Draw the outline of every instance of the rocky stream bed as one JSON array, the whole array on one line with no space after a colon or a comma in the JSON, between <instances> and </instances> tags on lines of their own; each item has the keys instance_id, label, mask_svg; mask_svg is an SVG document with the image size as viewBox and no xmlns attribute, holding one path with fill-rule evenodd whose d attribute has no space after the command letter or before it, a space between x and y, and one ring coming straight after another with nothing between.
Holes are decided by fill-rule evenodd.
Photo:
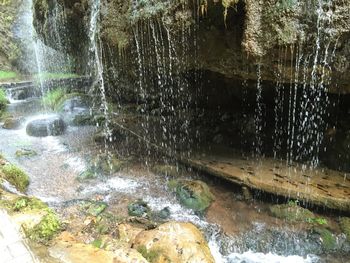
<instances>
[{"instance_id":1,"label":"rocky stream bed","mask_svg":"<svg viewBox=\"0 0 350 263\"><path fill-rule=\"evenodd\" d=\"M44 262L116 262L184 262L346 262L350 259L349 220L344 213L331 213L321 208L310 210L303 208L308 203L301 203L295 198L288 201L284 198L266 195L238 185L230 184L215 177L195 171L187 167L162 161L159 157L138 155L141 150L123 151L125 140L120 140L116 147L106 151L98 126L73 122L87 112L83 104L76 103L65 111L72 99L65 100L60 113L43 113L39 100L33 98L23 101L12 101L8 108L9 114L20 123L11 127L5 125L0 129L2 160L1 174L3 179L1 194L1 206L7 209L14 221L20 224L36 256ZM59 125L54 125L57 136L45 136L39 132L36 137L27 135L29 123L42 125L41 118L50 121L59 119ZM17 183L6 175L9 162L16 165L29 175L29 186L16 189L7 182Z\"/></svg>"}]
</instances>

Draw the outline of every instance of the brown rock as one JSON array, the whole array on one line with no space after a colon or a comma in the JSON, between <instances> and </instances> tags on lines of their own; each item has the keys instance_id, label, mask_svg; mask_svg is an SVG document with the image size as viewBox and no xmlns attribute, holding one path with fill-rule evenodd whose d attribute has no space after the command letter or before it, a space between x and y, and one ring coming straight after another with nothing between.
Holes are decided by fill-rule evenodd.
<instances>
[{"instance_id":1,"label":"brown rock","mask_svg":"<svg viewBox=\"0 0 350 263\"><path fill-rule=\"evenodd\" d=\"M190 223L169 222L159 226L159 227L153 230L145 231L139 233L134 242L133 246L144 254L152 255L154 259L157 255L158 259L154 262L171 262L201 263L199 262L211 263L215 262L205 239L197 227Z\"/></svg>"}]
</instances>

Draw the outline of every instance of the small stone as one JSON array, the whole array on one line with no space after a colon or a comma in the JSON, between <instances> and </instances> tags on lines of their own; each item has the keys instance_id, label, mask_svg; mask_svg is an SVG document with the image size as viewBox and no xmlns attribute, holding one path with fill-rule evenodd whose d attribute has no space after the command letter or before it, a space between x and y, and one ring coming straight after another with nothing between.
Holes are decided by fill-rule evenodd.
<instances>
[{"instance_id":1,"label":"small stone","mask_svg":"<svg viewBox=\"0 0 350 263\"><path fill-rule=\"evenodd\" d=\"M145 217L150 213L150 209L147 204L147 203L142 200L138 200L128 205L128 213L130 216Z\"/></svg>"}]
</instances>

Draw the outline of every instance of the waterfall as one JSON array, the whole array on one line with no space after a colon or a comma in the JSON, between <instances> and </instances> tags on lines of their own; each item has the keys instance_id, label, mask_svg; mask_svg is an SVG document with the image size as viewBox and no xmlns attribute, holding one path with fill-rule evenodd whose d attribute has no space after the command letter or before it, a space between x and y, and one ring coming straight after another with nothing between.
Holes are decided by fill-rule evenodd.
<instances>
[{"instance_id":1,"label":"waterfall","mask_svg":"<svg viewBox=\"0 0 350 263\"><path fill-rule=\"evenodd\" d=\"M189 28L182 22L179 34L174 34L170 25L161 19L150 19L145 21L140 21L135 24L133 29L134 40L137 58L138 82L138 91L140 107L143 118L142 127L144 137L149 141L155 142L165 150L168 157L180 153L188 154L188 144L191 140L189 134L191 96L189 90L189 84L188 80L184 74L188 66L190 53L190 43L191 33ZM157 122L158 127L154 127L155 121ZM177 151L181 149L185 151Z\"/></svg>"},{"instance_id":2,"label":"waterfall","mask_svg":"<svg viewBox=\"0 0 350 263\"><path fill-rule=\"evenodd\" d=\"M294 161L308 162L310 167L316 167L320 164L319 157L323 141L323 135L326 129L326 117L329 104L329 99L327 93L327 85L330 81L329 76L330 64L333 59L336 46L336 40L332 35L330 29L332 25L333 16L332 9L332 1L325 2L321 0L317 1L315 26L317 30L312 51L308 46L309 43L299 43L297 47L290 46L290 65L287 65L287 48L285 48L284 56L280 50L279 56L278 69L276 74L275 121L274 144L273 154L275 158L283 156L285 146L287 164L291 164ZM290 84L285 84L285 75L288 70L290 73ZM284 112L287 106L288 113ZM284 136L284 129L287 131ZM287 113L287 118L283 117ZM284 101L288 98L288 102Z\"/></svg>"}]
</instances>

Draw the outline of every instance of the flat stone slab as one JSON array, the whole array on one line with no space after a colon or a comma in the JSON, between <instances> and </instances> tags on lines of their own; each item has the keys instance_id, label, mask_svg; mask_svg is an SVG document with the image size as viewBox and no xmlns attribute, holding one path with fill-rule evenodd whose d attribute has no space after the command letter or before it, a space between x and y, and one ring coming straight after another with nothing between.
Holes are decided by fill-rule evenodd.
<instances>
[{"instance_id":1,"label":"flat stone slab","mask_svg":"<svg viewBox=\"0 0 350 263\"><path fill-rule=\"evenodd\" d=\"M13 263L34 263L39 262L33 255L26 244L18 230L18 226L11 221L11 219L5 211L0 209L0 262Z\"/></svg>"},{"instance_id":2,"label":"flat stone slab","mask_svg":"<svg viewBox=\"0 0 350 263\"><path fill-rule=\"evenodd\" d=\"M323 168L309 169L301 164L286 165L286 161L279 161L271 158L249 159L244 159L236 154L230 149L204 146L192 153L190 157L184 157L188 154L177 156L177 159L187 165L207 173L240 185L269 193L303 201L320 206L343 211L350 212L350 174ZM135 135L139 138L147 138L144 134L140 133L143 129L137 126L140 123L135 116L131 118L127 115L123 116L118 115L120 119L114 118L113 122L130 135ZM147 143L167 155L166 150L156 144L147 142Z\"/></svg>"},{"instance_id":3,"label":"flat stone slab","mask_svg":"<svg viewBox=\"0 0 350 263\"><path fill-rule=\"evenodd\" d=\"M187 164L197 169L208 173L240 185L289 198L296 199L332 209L340 210L350 212L350 174L327 169L309 169L302 165L298 164L287 165L286 162L278 161L273 159L265 158L257 160L247 160L233 156L217 155L203 155L198 154L184 160Z\"/></svg>"}]
</instances>

